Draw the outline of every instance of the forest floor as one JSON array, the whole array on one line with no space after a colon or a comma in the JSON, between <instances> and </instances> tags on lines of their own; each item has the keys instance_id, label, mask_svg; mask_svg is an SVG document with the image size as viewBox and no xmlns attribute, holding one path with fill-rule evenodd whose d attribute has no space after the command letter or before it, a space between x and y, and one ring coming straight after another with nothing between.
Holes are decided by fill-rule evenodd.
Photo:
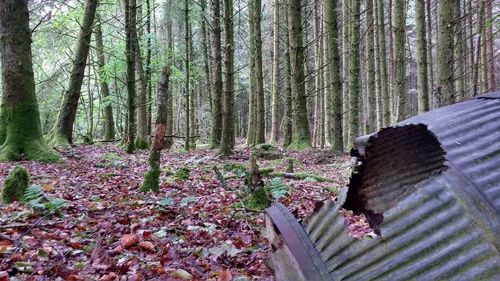
<instances>
[{"instance_id":1,"label":"forest floor","mask_svg":"<svg viewBox=\"0 0 500 281\"><path fill-rule=\"evenodd\" d=\"M143 193L138 190L148 166L146 150L129 156L114 145L96 145L92 146L78 146L64 153L66 161L56 164L43 164L32 162L0 163L0 185L14 165L24 165L29 171L33 184L39 185L47 197L65 199L61 216L44 216L19 203L0 205L0 280L8 280L8 276L16 276L16 280L179 280L272 280L271 271L264 265L270 250L265 236L264 212L253 212L242 206L241 193L245 186L244 180L224 170L224 165L228 163L248 164L250 151L242 147L229 157L223 158L216 156L214 151L199 149L190 152L172 151L162 153L161 191L157 193ZM281 182L289 188L286 195L279 199L301 220L313 211L315 202L335 197L335 190L346 185L351 169L352 161L351 157L334 155L328 152L313 149L302 152L290 152L275 160L257 160L261 168L271 167L280 172L286 171L288 157L295 159L295 172L305 172L330 179L334 182L318 182L310 178L301 180L285 179ZM213 170L214 164L229 178L227 190L222 187ZM189 168L191 172L186 180L176 179L174 174L182 168ZM267 183L273 178L266 178Z\"/></svg>"}]
</instances>

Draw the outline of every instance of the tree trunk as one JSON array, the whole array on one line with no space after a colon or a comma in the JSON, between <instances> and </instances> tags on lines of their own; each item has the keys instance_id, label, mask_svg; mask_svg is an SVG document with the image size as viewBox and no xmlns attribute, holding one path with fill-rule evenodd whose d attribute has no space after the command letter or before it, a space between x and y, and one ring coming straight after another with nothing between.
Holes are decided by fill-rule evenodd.
<instances>
[{"instance_id":1,"label":"tree trunk","mask_svg":"<svg viewBox=\"0 0 500 281\"><path fill-rule=\"evenodd\" d=\"M234 115L233 111L234 104L233 100L234 90L234 51L233 16L233 0L223 0L224 4L224 15L225 57L225 79L223 103L222 137L219 152L222 155L226 155L230 154L234 147L235 138L234 129Z\"/></svg>"},{"instance_id":2,"label":"tree trunk","mask_svg":"<svg viewBox=\"0 0 500 281\"><path fill-rule=\"evenodd\" d=\"M151 134L152 128L152 85L152 68L151 64L152 52L152 44L151 37L152 39L151 28L151 15L153 12L151 9L151 5L150 0L146 0L146 10L147 14L146 19L146 30L147 34L146 43L146 57L145 78L147 86L147 129L148 141ZM154 5L154 0L153 1L153 7Z\"/></svg>"},{"instance_id":3,"label":"tree trunk","mask_svg":"<svg viewBox=\"0 0 500 281\"><path fill-rule=\"evenodd\" d=\"M423 113L429 110L429 102L428 79L427 50L426 38L425 17L425 5L424 0L416 0L415 5L416 29L417 55L417 70L418 78L417 76L418 86L418 114Z\"/></svg>"},{"instance_id":4,"label":"tree trunk","mask_svg":"<svg viewBox=\"0 0 500 281\"><path fill-rule=\"evenodd\" d=\"M85 3L84 13L80 31L76 50L69 82L68 89L65 93L64 97L55 126L49 136L50 144L54 146L59 145L63 145L67 146L73 142L73 126L75 121L78 104L81 95L81 91L87 59L89 51L92 32L92 27L94 20L98 3L98 0L87 0Z\"/></svg>"},{"instance_id":5,"label":"tree trunk","mask_svg":"<svg viewBox=\"0 0 500 281\"><path fill-rule=\"evenodd\" d=\"M427 37L427 44L428 62L427 60L428 66L428 89L427 87L428 93L428 108L432 110L433 100L433 94L435 77L433 64L432 47L432 25L431 4L431 0L427 0L426 2L427 20L426 25L427 23L427 31L426 29Z\"/></svg>"},{"instance_id":6,"label":"tree trunk","mask_svg":"<svg viewBox=\"0 0 500 281\"><path fill-rule=\"evenodd\" d=\"M309 125L307 109L307 104L305 92L304 55L304 50L302 36L302 15L301 0L287 0L288 7L288 18L289 40L291 71L292 101L292 142L290 146L291 149L300 150L311 147L311 138L309 129Z\"/></svg>"},{"instance_id":7,"label":"tree trunk","mask_svg":"<svg viewBox=\"0 0 500 281\"><path fill-rule=\"evenodd\" d=\"M280 136L279 129L279 119L280 97L280 77L279 60L280 56L279 54L280 50L279 37L279 27L280 29L279 21L280 17L279 12L279 0L275 0L273 10L273 68L272 75L273 75L272 82L272 121L271 136L270 143L273 144L278 142Z\"/></svg>"},{"instance_id":8,"label":"tree trunk","mask_svg":"<svg viewBox=\"0 0 500 281\"><path fill-rule=\"evenodd\" d=\"M359 133L359 99L361 94L360 71L360 2L355 0L352 3L352 9L351 22L352 26L350 40L350 80L350 87L349 91L350 95L350 109L349 132L349 136L348 140L350 145L352 145L355 138Z\"/></svg>"},{"instance_id":9,"label":"tree trunk","mask_svg":"<svg viewBox=\"0 0 500 281\"><path fill-rule=\"evenodd\" d=\"M136 0L125 0L125 18L126 40L127 75L127 90L128 94L127 101L127 123L127 147L126 149L127 153L133 153L135 150L135 118L136 106L135 102L136 90L135 83L136 49L135 45L137 42L137 31L135 27L136 23Z\"/></svg>"},{"instance_id":10,"label":"tree trunk","mask_svg":"<svg viewBox=\"0 0 500 281\"><path fill-rule=\"evenodd\" d=\"M454 48L455 46L454 61L456 62L455 77L456 90L455 97L455 101L459 101L464 100L465 94L465 67L464 50L463 46L464 42L463 30L464 26L462 16L460 4L460 0L454 0L454 9L455 37L454 39L455 43Z\"/></svg>"},{"instance_id":11,"label":"tree trunk","mask_svg":"<svg viewBox=\"0 0 500 281\"><path fill-rule=\"evenodd\" d=\"M190 98L191 94L190 89L190 58L191 54L190 45L190 33L189 10L189 0L185 0L184 12L185 28L185 90L185 99L186 103L185 122L186 120L185 127L185 144L184 146L186 151L189 151L191 148L190 142L191 138L190 139L191 127L190 129L191 123L191 114L190 109L191 105Z\"/></svg>"},{"instance_id":12,"label":"tree trunk","mask_svg":"<svg viewBox=\"0 0 500 281\"><path fill-rule=\"evenodd\" d=\"M350 40L351 28L350 13L351 9L350 4L350 0L342 0L342 17L343 21L342 28L342 70L342 99L343 101L342 106L343 136L344 146L348 145L349 139L349 118L350 120L349 111L349 89L350 55Z\"/></svg>"},{"instance_id":13,"label":"tree trunk","mask_svg":"<svg viewBox=\"0 0 500 281\"><path fill-rule=\"evenodd\" d=\"M150 190L155 192L159 192L160 181L159 183L160 171L160 157L161 151L165 146L164 138L167 124L167 110L168 106L167 101L168 100L170 67L167 64L163 69L158 91L158 104L156 124L156 130L148 161L150 166L148 171L145 175L144 180L141 186L141 191L146 192Z\"/></svg>"},{"instance_id":14,"label":"tree trunk","mask_svg":"<svg viewBox=\"0 0 500 281\"><path fill-rule=\"evenodd\" d=\"M170 93L166 93L170 96L167 98L166 121L166 134L167 136L165 142L165 148L169 149L173 146L173 137L171 137L173 134L174 121L173 118L173 100L171 90ZM173 16L169 15L166 23L167 41L167 63L170 65L174 65L173 60L174 54L174 37L172 28L173 24L172 17ZM168 9L170 10L172 6L172 0L168 0L167 5Z\"/></svg>"},{"instance_id":15,"label":"tree trunk","mask_svg":"<svg viewBox=\"0 0 500 281\"><path fill-rule=\"evenodd\" d=\"M333 131L328 132L328 139L330 139L333 151L341 152L344 150L343 143L342 112L342 88L340 74L340 57L338 47L338 42L339 38L338 34L337 15L337 0L324 0L325 18L325 30L328 42L327 47L327 60L325 63L328 65L327 70L331 83L327 89L328 89L329 100L332 100L332 105L328 104L325 108L332 117L331 122L331 130Z\"/></svg>"},{"instance_id":16,"label":"tree trunk","mask_svg":"<svg viewBox=\"0 0 500 281\"><path fill-rule=\"evenodd\" d=\"M394 0L393 13L394 44L394 96L397 97L397 113L396 117L398 122L404 120L407 114L406 109L407 105L406 100L406 8L406 0Z\"/></svg>"},{"instance_id":17,"label":"tree trunk","mask_svg":"<svg viewBox=\"0 0 500 281\"><path fill-rule=\"evenodd\" d=\"M254 2L254 8L253 15L254 19L255 47L256 47L255 54L256 97L257 97L257 114L256 129L255 144L265 143L265 97L263 77L262 52L262 46L261 23L262 14L261 7L261 0L250 0Z\"/></svg>"},{"instance_id":18,"label":"tree trunk","mask_svg":"<svg viewBox=\"0 0 500 281\"><path fill-rule=\"evenodd\" d=\"M115 133L113 111L111 104L112 104L112 99L110 95L109 87L107 77L104 72L106 63L105 59L104 50L103 38L102 31L102 22L98 14L96 17L96 24L94 28L94 33L96 45L97 58L97 62L99 67L100 85L101 92L104 105L104 140L106 141L115 140Z\"/></svg>"},{"instance_id":19,"label":"tree trunk","mask_svg":"<svg viewBox=\"0 0 500 281\"><path fill-rule=\"evenodd\" d=\"M453 0L439 0L439 20L438 55L438 63L439 83L438 90L441 100L438 104L439 106L443 106L451 104L455 101L454 78L454 21L454 9Z\"/></svg>"},{"instance_id":20,"label":"tree trunk","mask_svg":"<svg viewBox=\"0 0 500 281\"><path fill-rule=\"evenodd\" d=\"M486 46L487 62L488 73L487 80L488 84L487 89L488 91L492 91L496 90L495 69L495 62L494 43L493 26L494 24L492 14L492 4L493 0L487 0L485 8L486 9L485 13L486 19L485 23L486 25L485 30L486 28L486 35L485 42ZM498 19L498 14L496 16Z\"/></svg>"},{"instance_id":21,"label":"tree trunk","mask_svg":"<svg viewBox=\"0 0 500 281\"><path fill-rule=\"evenodd\" d=\"M29 24L28 0L2 0L0 4L0 45L2 72L3 93L0 111L0 161L21 160L23 153L28 160L47 162L53 162L59 159L56 153L47 146L43 139L37 100L35 93L35 84L32 64L31 41L31 32Z\"/></svg>"},{"instance_id":22,"label":"tree trunk","mask_svg":"<svg viewBox=\"0 0 500 281\"><path fill-rule=\"evenodd\" d=\"M211 28L212 34L212 82L212 124L210 142L210 148L214 149L219 147L221 141L222 131L222 79L222 57L221 34L220 11L221 9L220 4L220 0L212 0L212 24Z\"/></svg>"},{"instance_id":23,"label":"tree trunk","mask_svg":"<svg viewBox=\"0 0 500 281\"><path fill-rule=\"evenodd\" d=\"M366 42L367 64L366 68L367 76L367 89L366 93L367 99L367 120L366 129L367 133L374 132L377 126L376 123L376 95L375 72L375 54L373 36L374 38L374 15L373 0L366 0Z\"/></svg>"},{"instance_id":24,"label":"tree trunk","mask_svg":"<svg viewBox=\"0 0 500 281\"><path fill-rule=\"evenodd\" d=\"M286 96L285 97L285 112L283 122L284 130L283 143L283 147L288 147L292 142L292 87L291 85L292 81L291 72L290 49L288 45L290 34L288 27L285 32L286 37L285 40L286 44L285 51L285 92ZM285 18L288 19L288 10L285 6L285 14L286 12Z\"/></svg>"}]
</instances>

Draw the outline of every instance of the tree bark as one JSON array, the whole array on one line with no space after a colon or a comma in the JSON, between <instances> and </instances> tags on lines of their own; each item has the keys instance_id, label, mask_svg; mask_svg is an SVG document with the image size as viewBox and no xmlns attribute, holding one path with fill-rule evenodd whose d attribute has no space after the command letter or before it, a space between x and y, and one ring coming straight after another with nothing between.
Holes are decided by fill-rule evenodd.
<instances>
[{"instance_id":1,"label":"tree bark","mask_svg":"<svg viewBox=\"0 0 500 281\"><path fill-rule=\"evenodd\" d=\"M373 36L374 38L374 9L372 0L366 0L366 44L367 64L366 68L367 76L367 89L366 93L367 99L367 116L366 130L368 134L372 132L377 128L376 121L376 102L377 104L376 95L375 72L375 54Z\"/></svg>"},{"instance_id":2,"label":"tree bark","mask_svg":"<svg viewBox=\"0 0 500 281\"><path fill-rule=\"evenodd\" d=\"M65 93L64 97L55 126L49 137L51 145L68 145L73 143L73 126L75 121L78 104L81 95L81 91L87 59L90 47L90 43L92 34L92 27L95 17L98 1L96 0L87 0L85 3L84 13L80 31L78 37L78 41L69 82L68 89Z\"/></svg>"},{"instance_id":3,"label":"tree bark","mask_svg":"<svg viewBox=\"0 0 500 281\"><path fill-rule=\"evenodd\" d=\"M271 136L270 143L272 144L278 142L280 136L279 129L279 119L280 97L280 78L279 57L280 48L279 27L280 29L279 21L280 17L279 10L279 0L275 0L273 10L273 62L272 95L272 121Z\"/></svg>"},{"instance_id":4,"label":"tree bark","mask_svg":"<svg viewBox=\"0 0 500 281\"><path fill-rule=\"evenodd\" d=\"M166 121L166 134L167 136L165 142L165 146L168 150L172 147L173 143L173 138L171 137L173 134L174 121L173 116L173 103L172 92L168 92L169 98L167 98ZM174 53L174 37L172 28L173 24L172 17L173 16L169 15L166 23L167 41L167 61L169 65L174 65L173 61ZM172 6L172 0L168 0L167 4L167 8L170 10Z\"/></svg>"},{"instance_id":5,"label":"tree bark","mask_svg":"<svg viewBox=\"0 0 500 281\"><path fill-rule=\"evenodd\" d=\"M289 40L291 71L292 101L292 142L290 146L291 149L300 150L311 147L311 137L309 127L307 108L307 104L305 92L304 55L304 49L302 35L302 15L301 0L287 0L288 7L288 18Z\"/></svg>"},{"instance_id":6,"label":"tree bark","mask_svg":"<svg viewBox=\"0 0 500 281\"><path fill-rule=\"evenodd\" d=\"M22 154L29 160L48 162L53 162L59 159L58 155L45 144L42 133L37 99L35 93L35 84L32 64L31 41L31 31L29 25L29 19L28 0L2 0L0 4L0 47L2 71L3 92L0 113L0 161L21 160Z\"/></svg>"},{"instance_id":7,"label":"tree bark","mask_svg":"<svg viewBox=\"0 0 500 281\"><path fill-rule=\"evenodd\" d=\"M350 40L350 80L349 84L350 86L349 92L350 96L350 108L349 131L349 136L348 140L350 145L352 145L355 138L359 133L359 99L361 94L360 71L360 5L359 1L353 0L352 5L351 25L352 25Z\"/></svg>"},{"instance_id":8,"label":"tree bark","mask_svg":"<svg viewBox=\"0 0 500 281\"><path fill-rule=\"evenodd\" d=\"M191 131L190 127L191 125L191 114L190 109L191 105L190 98L191 94L190 85L190 59L191 55L190 44L190 33L189 10L189 0L185 0L184 12L185 28L185 90L185 99L186 103L185 122L185 143L184 147L187 152L191 149L190 141L191 141L190 135Z\"/></svg>"},{"instance_id":9,"label":"tree bark","mask_svg":"<svg viewBox=\"0 0 500 281\"><path fill-rule=\"evenodd\" d=\"M221 34L220 11L221 9L220 4L220 0L212 0L212 24L211 28L212 34L212 78L212 124L210 142L210 148L213 149L218 148L220 145L222 133L222 92L223 88L222 81L222 57Z\"/></svg>"},{"instance_id":10,"label":"tree bark","mask_svg":"<svg viewBox=\"0 0 500 281\"><path fill-rule=\"evenodd\" d=\"M158 105L156 123L156 130L148 161L150 166L148 172L145 174L143 182L140 189L144 192L150 191L158 192L160 184L159 180L160 174L160 158L161 150L165 147L165 143L164 139L167 125L167 114L169 91L169 84L170 68L167 64L163 69L158 91Z\"/></svg>"},{"instance_id":11,"label":"tree bark","mask_svg":"<svg viewBox=\"0 0 500 281\"><path fill-rule=\"evenodd\" d=\"M96 15L96 24L94 28L94 33L96 45L97 58L97 62L99 67L100 87L103 101L105 105L104 108L104 140L106 141L115 140L115 133L113 112L111 99L107 77L105 73L105 68L106 62L104 52L104 48L102 30L102 22L99 15Z\"/></svg>"},{"instance_id":12,"label":"tree bark","mask_svg":"<svg viewBox=\"0 0 500 281\"><path fill-rule=\"evenodd\" d=\"M439 82L438 91L441 95L441 99L438 105L443 106L451 104L455 101L454 76L454 29L454 12L453 0L440 0L439 4L439 20L438 55L438 64Z\"/></svg>"},{"instance_id":13,"label":"tree bark","mask_svg":"<svg viewBox=\"0 0 500 281\"><path fill-rule=\"evenodd\" d=\"M255 144L265 143L265 100L264 85L263 76L262 53L262 45L261 22L262 15L261 6L261 0L250 0L255 2L254 7L253 15L254 19L255 47L255 66L257 107L257 116L256 129Z\"/></svg>"},{"instance_id":14,"label":"tree bark","mask_svg":"<svg viewBox=\"0 0 500 281\"><path fill-rule=\"evenodd\" d=\"M233 14L233 0L223 0L224 4L224 20L225 52L225 82L224 86L223 109L222 132L221 144L220 145L219 154L224 155L229 155L233 150L235 141L234 126L234 100L234 47Z\"/></svg>"},{"instance_id":15,"label":"tree bark","mask_svg":"<svg viewBox=\"0 0 500 281\"><path fill-rule=\"evenodd\" d=\"M136 94L135 76L136 56L136 49L135 45L137 42L137 31L135 27L136 23L136 0L125 0L125 18L126 40L127 75L127 90L128 94L127 99L127 141L127 147L126 149L127 153L133 153L135 150L135 122L136 106L135 102Z\"/></svg>"},{"instance_id":16,"label":"tree bark","mask_svg":"<svg viewBox=\"0 0 500 281\"><path fill-rule=\"evenodd\" d=\"M424 0L416 0L415 5L416 29L417 55L417 70L418 78L417 76L418 86L418 114L423 113L429 110L429 102L428 79L427 50L426 34L425 19L425 5Z\"/></svg>"},{"instance_id":17,"label":"tree bark","mask_svg":"<svg viewBox=\"0 0 500 281\"><path fill-rule=\"evenodd\" d=\"M397 113L396 117L398 122L404 120L407 114L406 109L407 104L406 101L406 8L406 0L394 0L393 13L394 44L394 96L398 98L397 105Z\"/></svg>"},{"instance_id":18,"label":"tree bark","mask_svg":"<svg viewBox=\"0 0 500 281\"><path fill-rule=\"evenodd\" d=\"M327 93L330 97L332 104L328 104L325 108L332 117L331 121L331 130L328 137L331 141L332 149L334 151L341 152L344 150L343 143L342 112L342 88L340 74L340 57L338 47L339 36L338 36L337 13L337 0L324 0L325 18L325 30L328 42L327 47L327 70L331 83Z\"/></svg>"}]
</instances>

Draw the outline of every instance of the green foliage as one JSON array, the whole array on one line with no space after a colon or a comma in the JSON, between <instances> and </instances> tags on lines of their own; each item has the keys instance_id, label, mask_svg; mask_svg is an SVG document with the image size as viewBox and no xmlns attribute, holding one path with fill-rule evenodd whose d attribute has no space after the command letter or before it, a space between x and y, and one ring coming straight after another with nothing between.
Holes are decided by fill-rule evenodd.
<instances>
[{"instance_id":1,"label":"green foliage","mask_svg":"<svg viewBox=\"0 0 500 281\"><path fill-rule=\"evenodd\" d=\"M187 180L189 178L191 170L190 169L186 167L183 167L181 168L175 172L174 177L175 179L179 181L183 180Z\"/></svg>"},{"instance_id":2,"label":"green foliage","mask_svg":"<svg viewBox=\"0 0 500 281\"><path fill-rule=\"evenodd\" d=\"M283 183L283 179L279 177L274 177L269 184L269 189L273 198L276 202L281 198L289 194L289 187L285 184Z\"/></svg>"},{"instance_id":3,"label":"green foliage","mask_svg":"<svg viewBox=\"0 0 500 281\"><path fill-rule=\"evenodd\" d=\"M14 201L18 201L21 200L25 192L28 188L30 181L29 175L27 170L22 166L16 166L9 174L4 183L2 191L2 201L5 203L10 203Z\"/></svg>"},{"instance_id":4,"label":"green foliage","mask_svg":"<svg viewBox=\"0 0 500 281\"><path fill-rule=\"evenodd\" d=\"M223 167L224 171L229 172L231 172L238 176L240 178L246 178L248 174L248 171L246 166L240 163L232 162L226 162Z\"/></svg>"},{"instance_id":5,"label":"green foliage","mask_svg":"<svg viewBox=\"0 0 500 281\"><path fill-rule=\"evenodd\" d=\"M37 211L39 211L45 216L49 216L55 214L62 216L61 208L66 204L65 200L58 198L50 198L45 195L41 186L37 185L31 185L25 192L22 200L23 202Z\"/></svg>"},{"instance_id":6,"label":"green foliage","mask_svg":"<svg viewBox=\"0 0 500 281\"><path fill-rule=\"evenodd\" d=\"M260 187L243 200L244 205L249 209L251 210L260 211L268 207L269 207L271 202L267 191L264 187Z\"/></svg>"}]
</instances>

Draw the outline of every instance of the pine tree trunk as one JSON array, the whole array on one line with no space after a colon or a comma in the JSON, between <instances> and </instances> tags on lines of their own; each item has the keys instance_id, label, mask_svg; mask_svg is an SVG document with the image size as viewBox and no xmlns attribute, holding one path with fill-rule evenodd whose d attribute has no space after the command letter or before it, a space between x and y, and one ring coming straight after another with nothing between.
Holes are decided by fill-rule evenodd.
<instances>
[{"instance_id":1,"label":"pine tree trunk","mask_svg":"<svg viewBox=\"0 0 500 281\"><path fill-rule=\"evenodd\" d=\"M97 62L99 67L100 85L101 92L103 101L105 105L104 108L104 140L109 141L115 139L115 133L113 111L111 104L111 99L108 82L106 76L104 73L105 69L104 68L106 64L105 60L103 39L102 32L102 22L98 14L96 17L96 24L94 28L94 33L96 45L97 58Z\"/></svg>"},{"instance_id":2,"label":"pine tree trunk","mask_svg":"<svg viewBox=\"0 0 500 281\"><path fill-rule=\"evenodd\" d=\"M171 91L167 93L168 97L167 97L166 120L166 134L167 136L165 142L165 146L168 150L172 147L173 143L173 136L172 138L173 132L174 123L173 116L173 100ZM173 24L171 16L169 15L166 23L167 41L167 63L170 65L174 65L173 62L174 42L172 26ZM167 4L169 10L172 6L172 0L169 0Z\"/></svg>"},{"instance_id":3,"label":"pine tree trunk","mask_svg":"<svg viewBox=\"0 0 500 281\"><path fill-rule=\"evenodd\" d=\"M146 43L146 59L145 76L147 87L147 129L148 141L152 131L152 70L151 62L152 56L152 41L151 39L153 35L151 28L151 14L154 13L151 9L151 5L150 0L146 0L146 10L147 14L146 19L146 30L147 34ZM154 5L154 0L153 1L153 7Z\"/></svg>"},{"instance_id":4,"label":"pine tree trunk","mask_svg":"<svg viewBox=\"0 0 500 281\"><path fill-rule=\"evenodd\" d=\"M367 97L367 123L366 130L368 134L376 130L377 125L376 122L376 106L377 102L376 95L375 72L375 59L374 40L373 42L374 34L374 9L372 0L366 0L366 42L367 64L366 68L367 74L367 89L366 93Z\"/></svg>"},{"instance_id":5,"label":"pine tree trunk","mask_svg":"<svg viewBox=\"0 0 500 281\"><path fill-rule=\"evenodd\" d=\"M427 44L428 62L427 60L428 68L428 89L427 87L428 93L428 97L429 101L428 106L429 109L433 109L433 95L435 76L434 71L433 60L432 49L433 51L432 36L432 25L431 4L431 0L427 0L426 3L427 19L426 23L427 27L426 33L428 34L427 39Z\"/></svg>"},{"instance_id":6,"label":"pine tree trunk","mask_svg":"<svg viewBox=\"0 0 500 281\"><path fill-rule=\"evenodd\" d=\"M338 36L337 13L337 0L324 0L325 18L325 30L328 42L327 51L327 70L331 84L326 95L331 97L327 100L332 100L332 105L328 104L324 110L328 110L327 115L332 115L331 124L331 130L333 131L328 132L328 138L331 139L332 151L341 152L344 150L343 143L342 112L342 89L340 73L340 57L338 48L339 34Z\"/></svg>"},{"instance_id":7,"label":"pine tree trunk","mask_svg":"<svg viewBox=\"0 0 500 281\"><path fill-rule=\"evenodd\" d=\"M292 81L291 66L290 49L288 45L290 34L288 27L285 32L286 36L285 41L287 45L285 48L285 95L286 93L285 100L285 111L283 124L284 126L284 134L283 147L285 148L291 145L292 141L292 87L291 85ZM285 6L285 14L286 12L285 18L288 19L288 10Z\"/></svg>"},{"instance_id":8,"label":"pine tree trunk","mask_svg":"<svg viewBox=\"0 0 500 281\"><path fill-rule=\"evenodd\" d=\"M272 118L271 125L272 123L270 143L273 144L278 142L280 136L279 131L279 119L280 97L280 72L279 63L280 53L280 48L279 27L280 29L279 21L280 17L279 12L279 0L275 0L273 10L273 65L272 92Z\"/></svg>"},{"instance_id":9,"label":"pine tree trunk","mask_svg":"<svg viewBox=\"0 0 500 281\"><path fill-rule=\"evenodd\" d=\"M220 4L220 0L212 0L212 24L211 28L212 34L212 75L212 124L210 142L210 148L213 149L218 148L220 145L222 133L222 93L223 89L222 80L222 57L221 34L220 11L221 9Z\"/></svg>"},{"instance_id":10,"label":"pine tree trunk","mask_svg":"<svg viewBox=\"0 0 500 281\"><path fill-rule=\"evenodd\" d=\"M2 0L0 4L0 44L3 92L0 110L0 161L21 160L22 154L29 160L48 162L53 162L59 159L56 153L47 146L43 138L37 100L35 93L35 84L32 64L31 41L31 31L29 25L29 18L28 1L12 0Z\"/></svg>"},{"instance_id":11,"label":"pine tree trunk","mask_svg":"<svg viewBox=\"0 0 500 281\"><path fill-rule=\"evenodd\" d=\"M359 100L361 93L360 70L360 2L355 0L352 3L352 9L351 22L352 26L350 40L350 79L349 83L350 89L349 88L350 99L349 97L350 105L349 134L348 142L351 146L355 138L359 133Z\"/></svg>"},{"instance_id":12,"label":"pine tree trunk","mask_svg":"<svg viewBox=\"0 0 500 281\"><path fill-rule=\"evenodd\" d=\"M290 148L297 150L300 150L311 147L311 137L309 129L309 125L307 109L307 104L305 92L304 55L304 50L302 36L302 15L301 0L287 0L288 10L289 45L290 51L291 73L292 101L292 141Z\"/></svg>"},{"instance_id":13,"label":"pine tree trunk","mask_svg":"<svg viewBox=\"0 0 500 281\"><path fill-rule=\"evenodd\" d=\"M343 116L342 121L344 146L348 145L349 139L349 122L350 118L349 103L349 89L350 55L350 36L351 32L350 15L350 0L342 0L342 17L343 21L342 28L342 70L342 101L343 99L342 108Z\"/></svg>"},{"instance_id":14,"label":"pine tree trunk","mask_svg":"<svg viewBox=\"0 0 500 281\"><path fill-rule=\"evenodd\" d=\"M223 101L222 135L219 153L222 155L229 155L233 150L235 141L234 126L234 109L233 111L234 103L234 36L233 23L233 0L223 0L224 4L224 15L225 57L224 63L225 65L225 79Z\"/></svg>"},{"instance_id":15,"label":"pine tree trunk","mask_svg":"<svg viewBox=\"0 0 500 281\"><path fill-rule=\"evenodd\" d=\"M453 0L440 0L439 4L439 20L438 55L438 64L439 82L438 91L441 97L441 101L437 105L442 106L451 104L455 102L454 77L454 29L454 9Z\"/></svg>"},{"instance_id":16,"label":"pine tree trunk","mask_svg":"<svg viewBox=\"0 0 500 281\"><path fill-rule=\"evenodd\" d=\"M495 69L495 62L494 43L493 26L494 24L492 14L492 4L493 0L488 0L485 7L486 11L485 17L486 15L486 22L485 20L486 25L485 30L486 28L486 35L485 42L486 46L487 62L488 73L487 80L488 84L487 91L492 91L496 90ZM495 17L498 18L498 13Z\"/></svg>"},{"instance_id":17,"label":"pine tree trunk","mask_svg":"<svg viewBox=\"0 0 500 281\"><path fill-rule=\"evenodd\" d=\"M407 114L406 109L407 105L406 100L406 0L394 0L393 13L394 44L394 96L397 97L397 113L396 117L398 122L404 120Z\"/></svg>"},{"instance_id":18,"label":"pine tree trunk","mask_svg":"<svg viewBox=\"0 0 500 281\"><path fill-rule=\"evenodd\" d=\"M253 13L254 21L255 44L256 49L255 52L256 89L257 105L257 114L256 129L255 144L265 143L265 129L266 125L265 120L265 97L263 77L262 52L262 46L261 23L262 14L261 7L261 0L250 0L255 2L254 5L254 9Z\"/></svg>"},{"instance_id":19,"label":"pine tree trunk","mask_svg":"<svg viewBox=\"0 0 500 281\"><path fill-rule=\"evenodd\" d=\"M211 80L210 57L210 53L209 55L210 50L209 33L208 28L206 22L206 0L201 0L202 19L201 22L202 36L204 67L205 76L206 92L210 110L212 110L212 100Z\"/></svg>"},{"instance_id":20,"label":"pine tree trunk","mask_svg":"<svg viewBox=\"0 0 500 281\"><path fill-rule=\"evenodd\" d=\"M87 0L85 3L83 18L77 44L76 50L69 82L68 89L65 93L64 97L55 126L49 137L51 145L56 146L60 145L67 146L73 142L73 126L75 121L78 104L81 95L81 91L87 59L90 47L90 43L92 34L92 27L95 17L98 1L96 0Z\"/></svg>"},{"instance_id":21,"label":"pine tree trunk","mask_svg":"<svg viewBox=\"0 0 500 281\"><path fill-rule=\"evenodd\" d=\"M191 103L190 99L191 93L190 86L190 60L191 56L190 43L190 33L189 10L189 0L185 0L184 12L185 28L185 90L185 100L186 104L185 121L185 143L184 147L187 152L191 149L190 141L191 141L190 135L191 131Z\"/></svg>"},{"instance_id":22,"label":"pine tree trunk","mask_svg":"<svg viewBox=\"0 0 500 281\"><path fill-rule=\"evenodd\" d=\"M456 62L455 73L455 82L456 86L455 101L459 101L464 100L465 94L465 69L464 67L465 63L463 47L464 42L463 29L463 21L462 17L460 4L460 0L454 0L454 17L455 29L454 48L455 46L454 61Z\"/></svg>"},{"instance_id":23,"label":"pine tree trunk","mask_svg":"<svg viewBox=\"0 0 500 281\"><path fill-rule=\"evenodd\" d=\"M135 27L136 23L136 0L125 0L125 18L126 40L127 75L127 90L128 94L127 101L127 147L126 149L127 153L133 153L135 150L135 125L136 106L135 102L136 96L136 84L135 86L136 78L135 74L136 58L136 49L135 45L137 42L137 31Z\"/></svg>"},{"instance_id":24,"label":"pine tree trunk","mask_svg":"<svg viewBox=\"0 0 500 281\"><path fill-rule=\"evenodd\" d=\"M426 38L425 17L425 5L424 0L416 0L415 5L416 29L417 55L417 76L418 86L418 114L423 113L429 110L429 102L428 79L427 50Z\"/></svg>"}]
</instances>

